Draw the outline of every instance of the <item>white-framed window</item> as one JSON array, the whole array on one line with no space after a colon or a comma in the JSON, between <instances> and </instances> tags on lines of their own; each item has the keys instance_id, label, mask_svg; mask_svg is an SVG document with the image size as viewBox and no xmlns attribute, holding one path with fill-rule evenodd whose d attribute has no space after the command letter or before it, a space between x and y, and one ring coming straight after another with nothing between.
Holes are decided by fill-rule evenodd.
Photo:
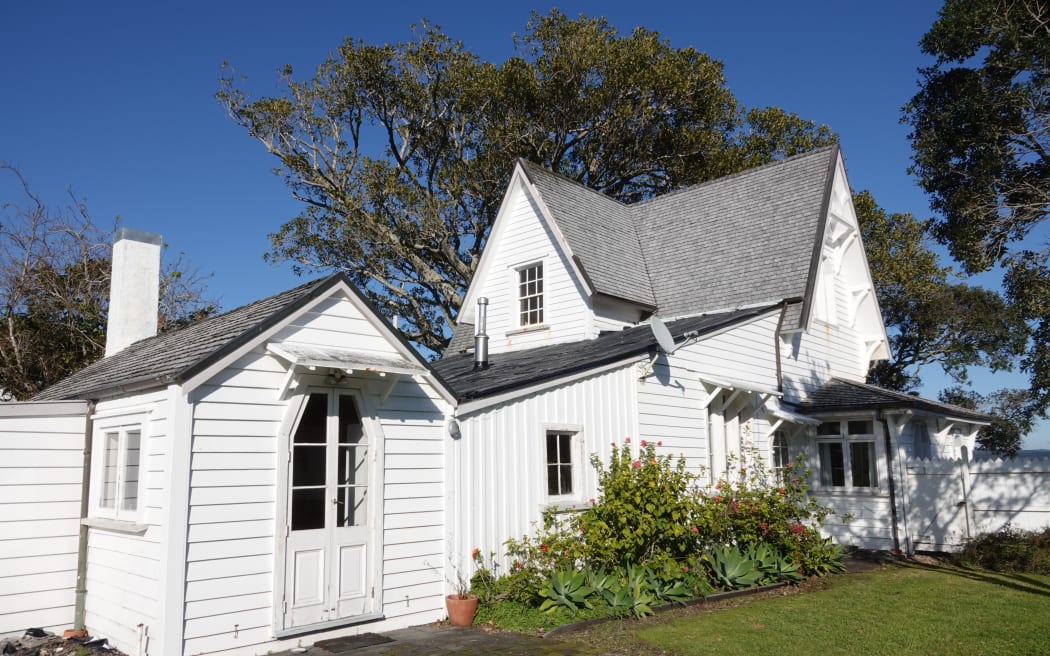
<instances>
[{"instance_id":1,"label":"white-framed window","mask_svg":"<svg viewBox=\"0 0 1050 656\"><path fill-rule=\"evenodd\" d=\"M544 456L544 480L547 497L552 500L575 499L579 496L580 491L578 431L573 429L555 428L547 428L544 432L543 452Z\"/></svg>"},{"instance_id":2,"label":"white-framed window","mask_svg":"<svg viewBox=\"0 0 1050 656\"><path fill-rule=\"evenodd\" d=\"M780 470L786 469L790 460L788 443L786 434L782 430L777 430L774 434L771 446L773 468Z\"/></svg>"},{"instance_id":3,"label":"white-framed window","mask_svg":"<svg viewBox=\"0 0 1050 656\"><path fill-rule=\"evenodd\" d=\"M933 456L932 444L927 424L923 421L918 421L913 424L913 443L914 457L928 459Z\"/></svg>"},{"instance_id":4,"label":"white-framed window","mask_svg":"<svg viewBox=\"0 0 1050 656\"><path fill-rule=\"evenodd\" d=\"M816 428L819 463L819 481L821 486L827 488L875 488L879 487L875 445L874 422L868 418L856 420L836 420L823 422Z\"/></svg>"},{"instance_id":5,"label":"white-framed window","mask_svg":"<svg viewBox=\"0 0 1050 656\"><path fill-rule=\"evenodd\" d=\"M144 436L142 418L122 418L98 422L95 429L96 473L93 479L96 491L94 495L94 515L112 519L134 521L140 517L143 503L142 485Z\"/></svg>"},{"instance_id":6,"label":"white-framed window","mask_svg":"<svg viewBox=\"0 0 1050 656\"><path fill-rule=\"evenodd\" d=\"M519 326L524 327L544 324L544 275L542 262L537 262L517 269L519 312Z\"/></svg>"}]
</instances>

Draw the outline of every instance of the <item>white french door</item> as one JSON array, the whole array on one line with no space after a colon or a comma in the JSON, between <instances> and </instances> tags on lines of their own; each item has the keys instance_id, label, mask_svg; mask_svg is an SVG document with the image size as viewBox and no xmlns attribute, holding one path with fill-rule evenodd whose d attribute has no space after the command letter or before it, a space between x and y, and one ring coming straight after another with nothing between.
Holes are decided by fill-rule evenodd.
<instances>
[{"instance_id":1,"label":"white french door","mask_svg":"<svg viewBox=\"0 0 1050 656\"><path fill-rule=\"evenodd\" d=\"M310 391L290 433L287 495L284 606L284 630L336 621L374 612L374 595L372 527L374 518L370 517L374 455L373 442L361 416L359 398L343 390Z\"/></svg>"}]
</instances>

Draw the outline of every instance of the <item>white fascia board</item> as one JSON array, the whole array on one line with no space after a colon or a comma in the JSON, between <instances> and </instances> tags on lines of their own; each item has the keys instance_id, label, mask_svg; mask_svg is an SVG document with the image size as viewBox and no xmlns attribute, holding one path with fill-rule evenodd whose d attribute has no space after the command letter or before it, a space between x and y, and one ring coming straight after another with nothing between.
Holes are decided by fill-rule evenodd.
<instances>
[{"instance_id":1,"label":"white fascia board","mask_svg":"<svg viewBox=\"0 0 1050 656\"><path fill-rule=\"evenodd\" d=\"M69 416L86 416L88 409L88 401L82 400L74 400L72 401L28 401L0 402L0 418L7 417L19 417L42 416L52 417Z\"/></svg>"},{"instance_id":2,"label":"white fascia board","mask_svg":"<svg viewBox=\"0 0 1050 656\"><path fill-rule=\"evenodd\" d=\"M503 195L499 209L483 248L478 266L464 296L457 319L457 324L463 322L474 323L474 310L479 289L483 280L487 279L490 273L491 263L495 256L491 244L499 242L505 229L504 227L507 221L506 216L509 211L511 196L517 185L524 191L527 182L527 178L520 164L516 163L511 178Z\"/></svg>"},{"instance_id":3,"label":"white fascia board","mask_svg":"<svg viewBox=\"0 0 1050 656\"><path fill-rule=\"evenodd\" d=\"M590 369L566 376L547 380L527 387L514 390L481 399L461 402L455 412L455 416L459 418L489 408L493 406L567 384L613 370L637 364L645 360L637 355L629 357L603 366Z\"/></svg>"}]
</instances>

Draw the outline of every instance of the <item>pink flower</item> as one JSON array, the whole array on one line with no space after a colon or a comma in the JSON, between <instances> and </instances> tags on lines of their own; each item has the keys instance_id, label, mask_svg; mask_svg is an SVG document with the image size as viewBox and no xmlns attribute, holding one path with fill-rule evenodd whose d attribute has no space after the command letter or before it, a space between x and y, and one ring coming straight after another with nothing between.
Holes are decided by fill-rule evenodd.
<instances>
[{"instance_id":1,"label":"pink flower","mask_svg":"<svg viewBox=\"0 0 1050 656\"><path fill-rule=\"evenodd\" d=\"M595 502L595 498L590 498L589 501L590 504L594 504Z\"/></svg>"},{"instance_id":2,"label":"pink flower","mask_svg":"<svg viewBox=\"0 0 1050 656\"><path fill-rule=\"evenodd\" d=\"M683 565L682 568L683 573L687 573L689 572L689 568L687 565Z\"/></svg>"},{"instance_id":3,"label":"pink flower","mask_svg":"<svg viewBox=\"0 0 1050 656\"><path fill-rule=\"evenodd\" d=\"M541 544L539 548L541 552L547 552L548 548L546 544Z\"/></svg>"},{"instance_id":4,"label":"pink flower","mask_svg":"<svg viewBox=\"0 0 1050 656\"><path fill-rule=\"evenodd\" d=\"M658 447L662 447L662 441L658 441L657 444Z\"/></svg>"},{"instance_id":5,"label":"pink flower","mask_svg":"<svg viewBox=\"0 0 1050 656\"><path fill-rule=\"evenodd\" d=\"M472 559L476 559L479 557L480 553L480 549L476 547L472 550L471 555Z\"/></svg>"},{"instance_id":6,"label":"pink flower","mask_svg":"<svg viewBox=\"0 0 1050 656\"><path fill-rule=\"evenodd\" d=\"M722 485L720 482L716 484L715 489L720 490L722 489Z\"/></svg>"},{"instance_id":7,"label":"pink flower","mask_svg":"<svg viewBox=\"0 0 1050 656\"><path fill-rule=\"evenodd\" d=\"M690 530L693 534L699 534L699 530L697 526L693 525L691 525Z\"/></svg>"},{"instance_id":8,"label":"pink flower","mask_svg":"<svg viewBox=\"0 0 1050 656\"><path fill-rule=\"evenodd\" d=\"M640 446L644 448L645 447L647 446L647 441L643 439L643 440L640 441Z\"/></svg>"},{"instance_id":9,"label":"pink flower","mask_svg":"<svg viewBox=\"0 0 1050 656\"><path fill-rule=\"evenodd\" d=\"M632 464L632 467L635 468L639 468L641 465L642 464L638 461L634 461Z\"/></svg>"},{"instance_id":10,"label":"pink flower","mask_svg":"<svg viewBox=\"0 0 1050 656\"><path fill-rule=\"evenodd\" d=\"M631 442L631 438L630 437L626 437L624 441L627 445L628 444Z\"/></svg>"},{"instance_id":11,"label":"pink flower","mask_svg":"<svg viewBox=\"0 0 1050 656\"><path fill-rule=\"evenodd\" d=\"M780 488L778 491L779 494L784 495L786 494L786 490L784 488Z\"/></svg>"}]
</instances>

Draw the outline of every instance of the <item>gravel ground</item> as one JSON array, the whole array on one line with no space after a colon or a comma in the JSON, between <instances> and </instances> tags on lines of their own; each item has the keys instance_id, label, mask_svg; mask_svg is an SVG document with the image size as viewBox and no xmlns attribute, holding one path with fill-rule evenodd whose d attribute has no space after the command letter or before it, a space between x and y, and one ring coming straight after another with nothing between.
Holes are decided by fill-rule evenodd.
<instances>
[{"instance_id":1,"label":"gravel ground","mask_svg":"<svg viewBox=\"0 0 1050 656\"><path fill-rule=\"evenodd\" d=\"M35 637L27 634L21 638L0 640L0 653L9 656L125 656L122 652L104 647L105 641L95 641L89 640L85 643L69 640L59 636L47 636Z\"/></svg>"}]
</instances>

